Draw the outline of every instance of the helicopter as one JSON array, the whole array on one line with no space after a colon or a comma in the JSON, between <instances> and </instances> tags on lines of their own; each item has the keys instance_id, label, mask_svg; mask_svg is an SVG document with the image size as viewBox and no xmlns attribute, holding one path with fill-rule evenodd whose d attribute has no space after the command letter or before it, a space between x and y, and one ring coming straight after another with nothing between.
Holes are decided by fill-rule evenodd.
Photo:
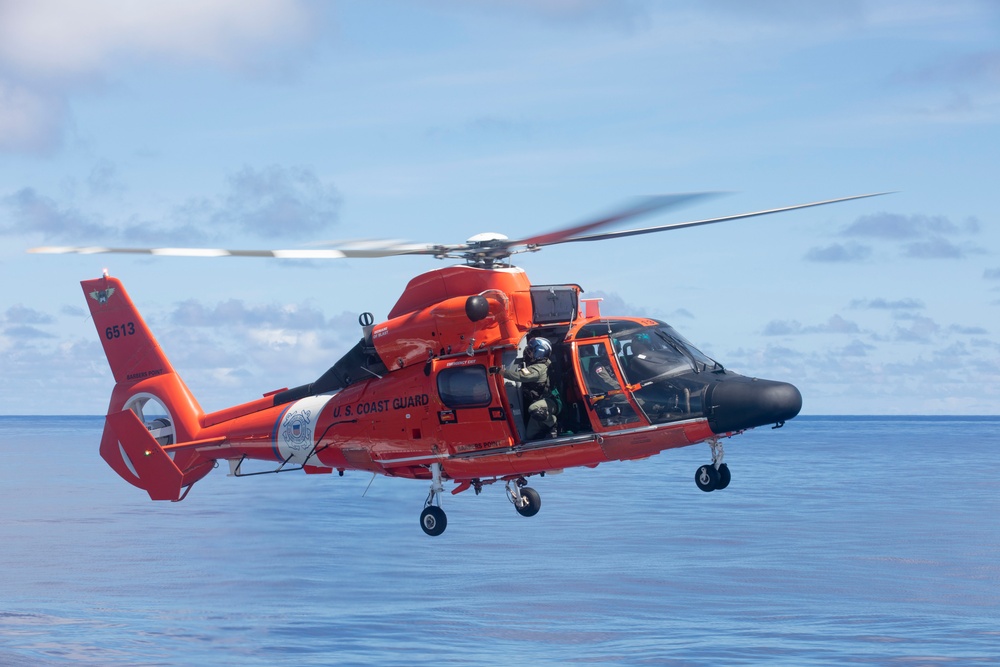
<instances>
[{"instance_id":1,"label":"helicopter","mask_svg":"<svg viewBox=\"0 0 1000 667\"><path fill-rule=\"evenodd\" d=\"M121 282L107 273L80 283L115 381L100 445L100 455L118 475L156 500L183 501L195 484L224 461L235 478L295 471L313 474L354 471L430 482L418 522L426 535L441 536L448 524L442 504L446 481L454 484L452 495L501 482L518 515L529 517L539 513L542 498L527 482L569 468L650 457L669 449L707 443L712 458L695 470L695 485L705 493L725 489L733 478L724 457L724 441L757 426L781 427L801 411L802 393L791 383L742 376L704 354L670 325L654 318L606 315L578 284L535 285L510 257L559 244L602 241L778 213L888 194L879 192L734 215L616 231L599 231L612 225L687 204L713 193L662 195L638 200L612 213L581 224L515 240L498 233L477 234L463 243L448 245L365 241L329 248L246 250L183 248L45 247L30 249L39 253L137 253L164 256L212 257L237 256L301 259L373 258L415 254L462 261L412 278L383 322L367 312L360 315L361 340L312 383L269 391L254 400L206 414L169 360ZM544 366L545 382L531 381L530 368ZM245 470L249 460L269 462L266 470Z\"/></svg>"}]
</instances>

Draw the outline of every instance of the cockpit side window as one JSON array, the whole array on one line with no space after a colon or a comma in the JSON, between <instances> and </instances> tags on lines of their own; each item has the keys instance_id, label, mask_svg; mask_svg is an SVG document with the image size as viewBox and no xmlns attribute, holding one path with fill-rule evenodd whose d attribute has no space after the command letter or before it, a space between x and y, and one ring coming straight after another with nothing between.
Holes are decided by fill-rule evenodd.
<instances>
[{"instance_id":1,"label":"cockpit side window","mask_svg":"<svg viewBox=\"0 0 1000 667\"><path fill-rule=\"evenodd\" d=\"M622 388L622 384L615 370L606 342L602 341L582 344L577 347L580 369L589 402L604 427L638 422L639 418Z\"/></svg>"},{"instance_id":2,"label":"cockpit side window","mask_svg":"<svg viewBox=\"0 0 1000 667\"><path fill-rule=\"evenodd\" d=\"M612 390L619 390L621 386L610 363L610 359L605 345L599 343L581 346L579 352L581 367L588 394L602 394Z\"/></svg>"}]
</instances>

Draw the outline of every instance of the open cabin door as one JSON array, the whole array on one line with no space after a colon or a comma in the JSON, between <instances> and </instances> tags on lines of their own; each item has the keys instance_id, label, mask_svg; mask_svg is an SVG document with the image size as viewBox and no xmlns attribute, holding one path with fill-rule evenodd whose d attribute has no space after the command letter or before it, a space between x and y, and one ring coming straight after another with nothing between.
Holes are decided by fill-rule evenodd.
<instances>
[{"instance_id":1,"label":"open cabin door","mask_svg":"<svg viewBox=\"0 0 1000 667\"><path fill-rule=\"evenodd\" d=\"M525 421L525 411L526 407L523 403L522 391L520 385L512 381L504 379L503 374L499 373L496 378L500 389L504 394L506 400L509 423L512 433L516 435L516 441L522 443L525 439L526 426ZM500 361L500 368L507 368L514 364L516 360L521 354L526 337L521 342L521 348L504 350L501 354Z\"/></svg>"}]
</instances>

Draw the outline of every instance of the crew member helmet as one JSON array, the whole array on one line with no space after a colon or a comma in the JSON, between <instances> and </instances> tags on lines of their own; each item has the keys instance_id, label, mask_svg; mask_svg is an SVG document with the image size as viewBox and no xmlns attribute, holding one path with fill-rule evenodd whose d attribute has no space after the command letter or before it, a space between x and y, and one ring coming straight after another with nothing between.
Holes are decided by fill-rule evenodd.
<instances>
[{"instance_id":1,"label":"crew member helmet","mask_svg":"<svg viewBox=\"0 0 1000 667\"><path fill-rule=\"evenodd\" d=\"M543 360L551 357L552 345L546 338L538 337L530 340L527 346L527 350L531 358L535 360Z\"/></svg>"}]
</instances>

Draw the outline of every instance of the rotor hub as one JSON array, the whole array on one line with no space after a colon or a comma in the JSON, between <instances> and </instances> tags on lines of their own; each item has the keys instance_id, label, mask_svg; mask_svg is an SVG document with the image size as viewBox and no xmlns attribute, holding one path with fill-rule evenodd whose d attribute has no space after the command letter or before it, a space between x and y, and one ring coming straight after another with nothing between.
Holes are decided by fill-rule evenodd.
<instances>
[{"instance_id":1,"label":"rotor hub","mask_svg":"<svg viewBox=\"0 0 1000 667\"><path fill-rule=\"evenodd\" d=\"M490 232L486 232L477 234L469 238L466 242L467 245L475 247L488 248L503 246L511 239L505 235L500 233Z\"/></svg>"}]
</instances>

